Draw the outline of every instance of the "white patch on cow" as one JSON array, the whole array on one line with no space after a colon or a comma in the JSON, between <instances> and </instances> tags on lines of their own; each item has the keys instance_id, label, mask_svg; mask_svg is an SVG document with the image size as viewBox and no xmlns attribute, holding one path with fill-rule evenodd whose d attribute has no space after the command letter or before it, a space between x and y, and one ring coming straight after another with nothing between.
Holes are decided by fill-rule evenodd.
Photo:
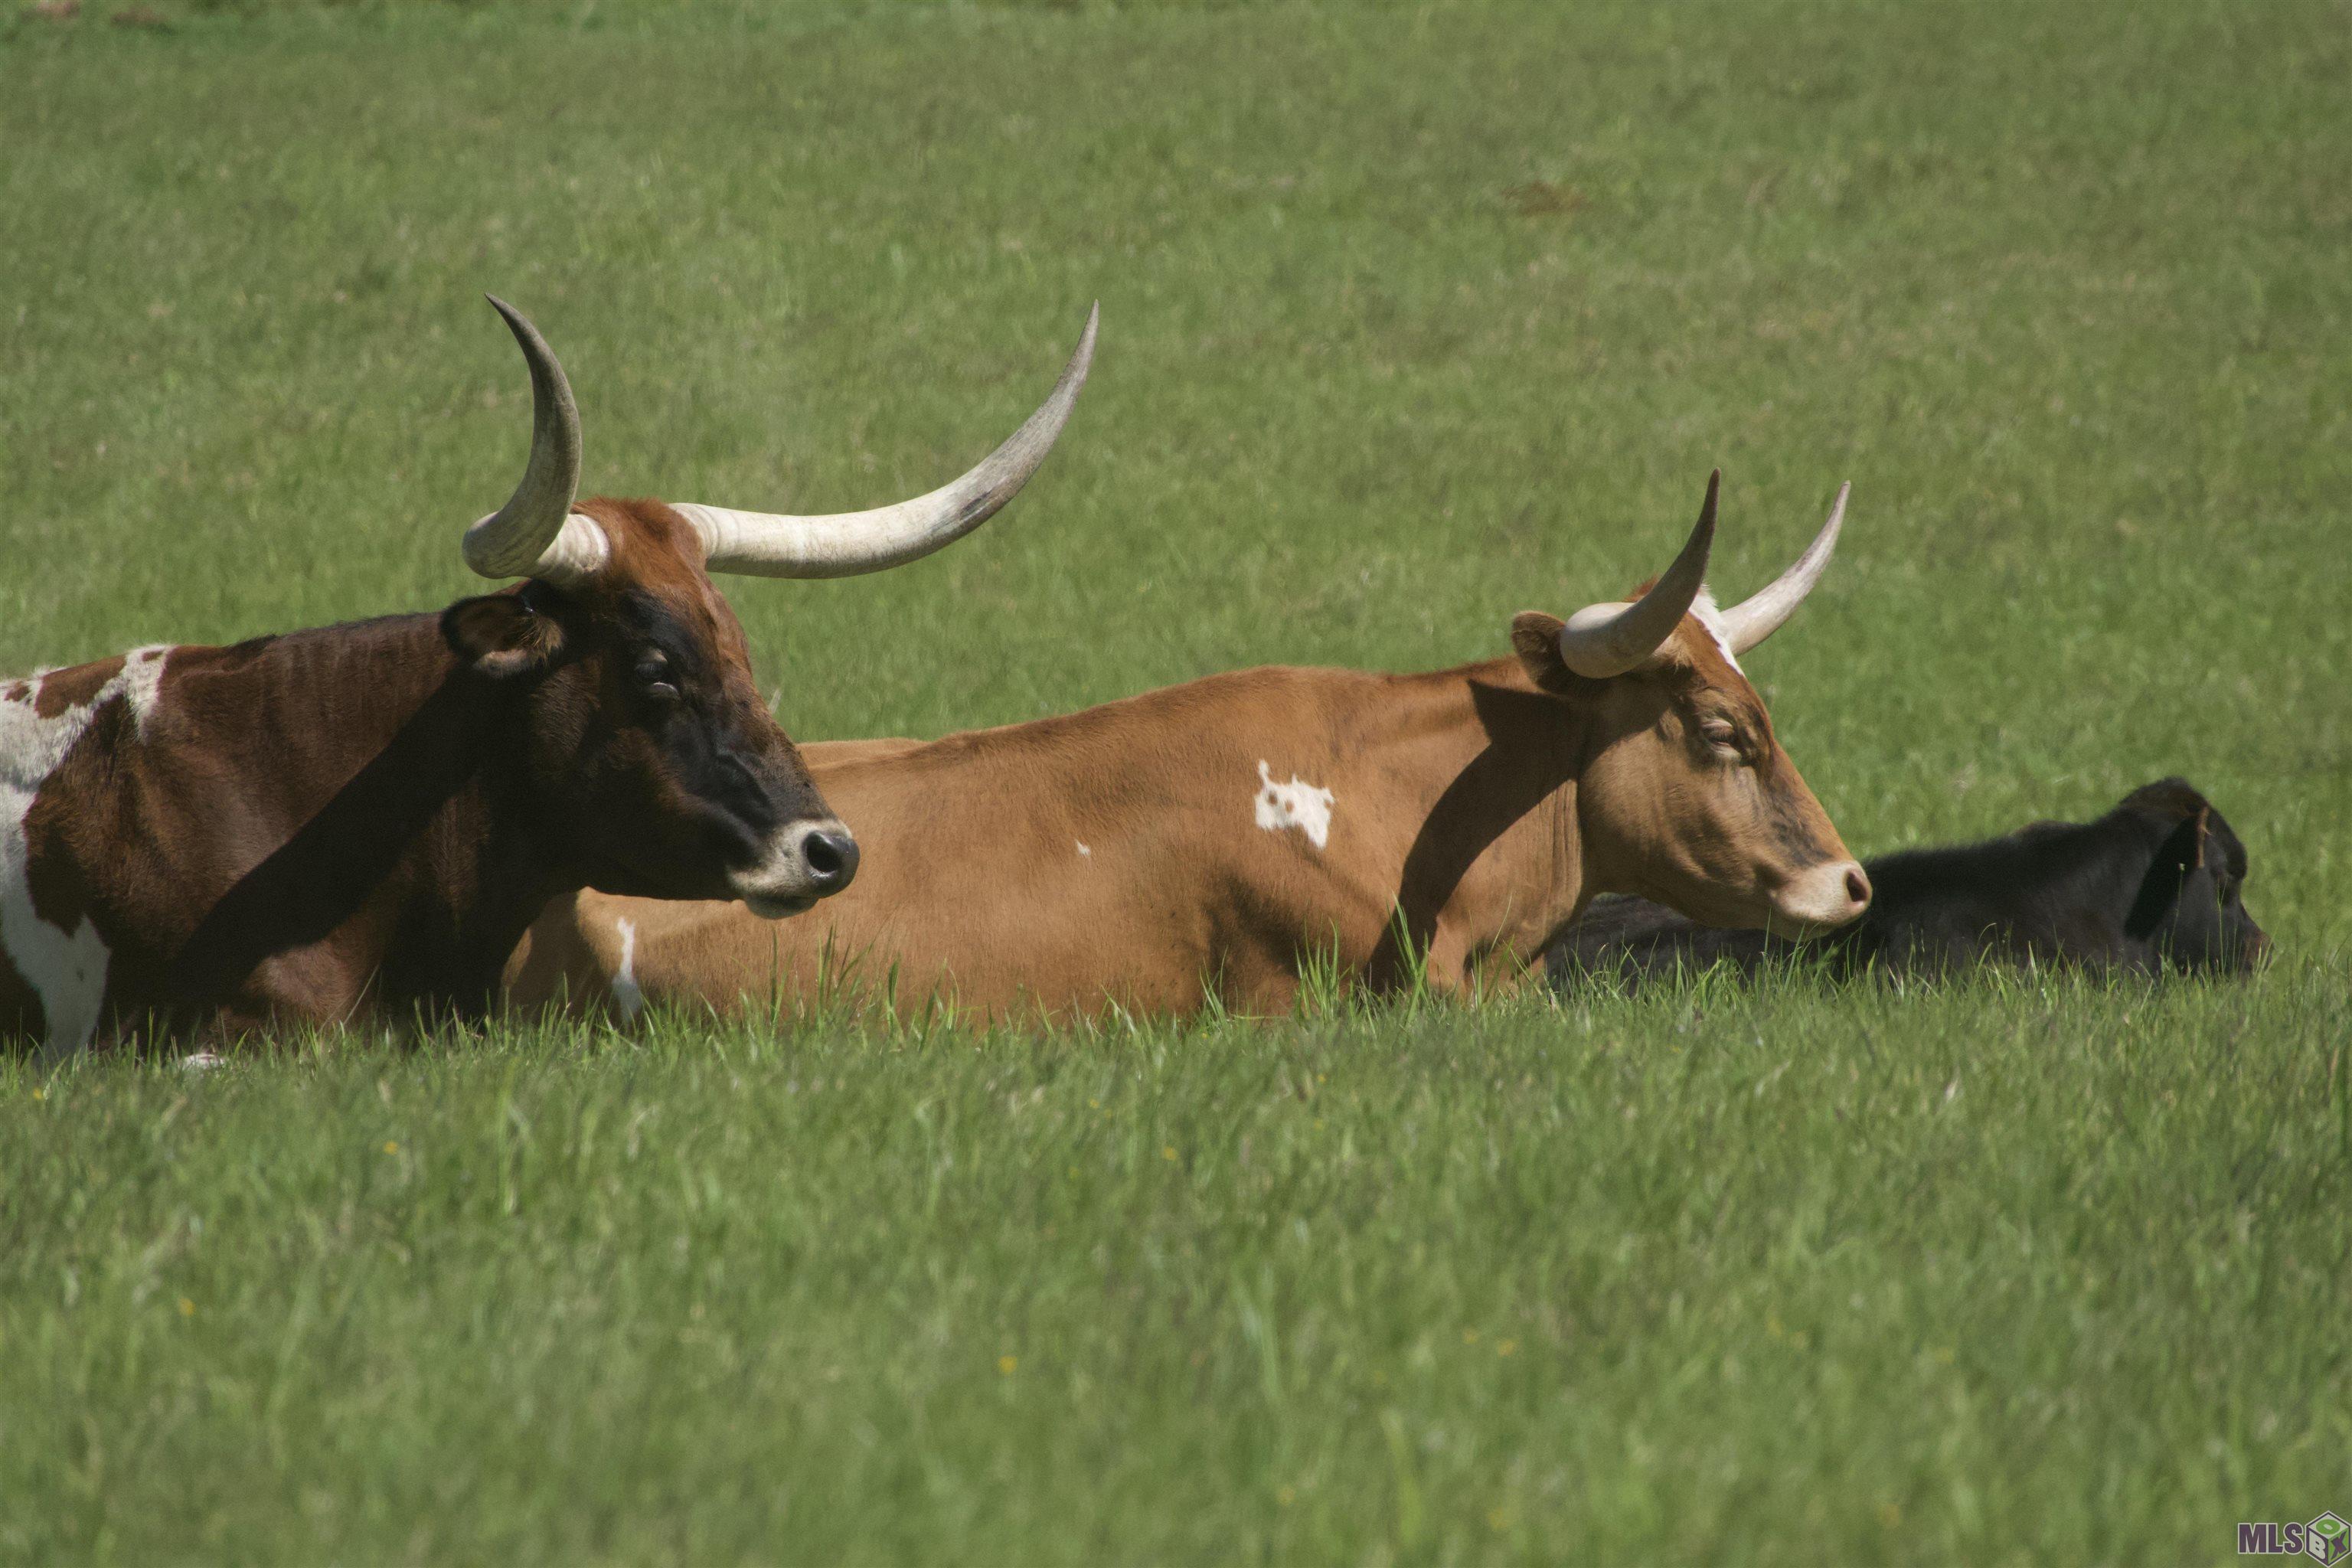
<instances>
[{"instance_id":1,"label":"white patch on cow","mask_svg":"<svg viewBox=\"0 0 2352 1568\"><path fill-rule=\"evenodd\" d=\"M619 960L610 988L614 1004L625 1021L634 1021L645 1007L645 996L635 976L634 957L637 932L634 921L625 918L615 918L615 927L621 942Z\"/></svg>"},{"instance_id":2,"label":"white patch on cow","mask_svg":"<svg viewBox=\"0 0 2352 1568\"><path fill-rule=\"evenodd\" d=\"M1077 854L1082 858L1090 858L1092 852L1090 847L1082 840L1075 840Z\"/></svg>"},{"instance_id":3,"label":"white patch on cow","mask_svg":"<svg viewBox=\"0 0 2352 1568\"><path fill-rule=\"evenodd\" d=\"M85 703L43 718L37 710L48 670L27 682L19 697L0 697L0 951L41 999L47 1029L46 1055L52 1058L88 1048L100 1015L110 953L87 916L70 931L53 924L35 913L28 884L27 816L44 784L102 710L118 696L130 703L135 735L143 736L159 691L169 648L151 646L126 655L123 667Z\"/></svg>"},{"instance_id":4,"label":"white patch on cow","mask_svg":"<svg viewBox=\"0 0 2352 1568\"><path fill-rule=\"evenodd\" d=\"M1256 766L1262 785L1255 799L1255 822L1265 831L1298 828L1318 850L1326 847L1335 797L1333 792L1306 783L1294 773L1288 784L1277 784L1272 779L1269 763L1262 759Z\"/></svg>"},{"instance_id":5,"label":"white patch on cow","mask_svg":"<svg viewBox=\"0 0 2352 1568\"><path fill-rule=\"evenodd\" d=\"M124 668L118 677L131 709L138 736L147 738L151 719L159 697L166 657L172 650L168 645L150 645L131 650L126 657Z\"/></svg>"},{"instance_id":6,"label":"white patch on cow","mask_svg":"<svg viewBox=\"0 0 2352 1568\"><path fill-rule=\"evenodd\" d=\"M1727 626L1711 592L1703 587L1693 601L1690 613L1708 634L1726 660L1737 671L1741 669L1729 644Z\"/></svg>"}]
</instances>

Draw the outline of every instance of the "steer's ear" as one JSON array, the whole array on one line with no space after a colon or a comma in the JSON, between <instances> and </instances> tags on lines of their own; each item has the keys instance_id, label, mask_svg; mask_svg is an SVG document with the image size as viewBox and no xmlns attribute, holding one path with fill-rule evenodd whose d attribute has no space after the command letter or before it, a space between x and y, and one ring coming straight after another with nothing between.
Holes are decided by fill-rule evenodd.
<instances>
[{"instance_id":1,"label":"steer's ear","mask_svg":"<svg viewBox=\"0 0 2352 1568\"><path fill-rule=\"evenodd\" d=\"M552 660L562 646L562 630L551 617L535 612L519 594L508 593L467 599L450 606L442 618L443 635L460 658L478 672L497 679L543 668Z\"/></svg>"},{"instance_id":2,"label":"steer's ear","mask_svg":"<svg viewBox=\"0 0 2352 1568\"><path fill-rule=\"evenodd\" d=\"M1511 633L1514 648L1530 679L1540 689L1557 695L1566 695L1581 679L1567 668L1560 652L1560 635L1566 624L1558 617L1542 612L1522 612L1513 619Z\"/></svg>"}]
</instances>

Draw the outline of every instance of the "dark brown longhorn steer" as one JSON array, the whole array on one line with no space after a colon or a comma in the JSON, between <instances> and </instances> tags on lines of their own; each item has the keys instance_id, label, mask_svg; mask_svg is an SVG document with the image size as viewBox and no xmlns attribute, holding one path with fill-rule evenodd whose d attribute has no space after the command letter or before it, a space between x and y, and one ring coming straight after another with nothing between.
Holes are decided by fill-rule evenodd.
<instances>
[{"instance_id":1,"label":"dark brown longhorn steer","mask_svg":"<svg viewBox=\"0 0 2352 1568\"><path fill-rule=\"evenodd\" d=\"M1869 884L1775 738L1763 704L1736 662L1791 614L1825 566L1843 516L1844 491L1814 544L1774 585L1724 612L1700 587L1717 514L1715 480L1681 558L1638 603L1593 605L1567 621L1530 612L1513 622L1514 657L1420 676L1281 668L1221 675L1071 715L924 742L869 742L810 747L813 775L865 834L869 855L858 885L803 921L762 927L724 903L656 904L589 893L551 905L509 970L511 997L528 1006L567 995L630 1014L648 999L718 1004L812 993L826 969L919 1008L934 995L987 1013L1192 1012L1212 994L1240 1012L1284 1009L1315 954L1335 952L1343 973L1381 988L1410 979L1412 963L1439 989L1516 985L1596 891L1641 892L1716 923L1807 931L1849 922L1865 908Z\"/></svg>"},{"instance_id":2,"label":"dark brown longhorn steer","mask_svg":"<svg viewBox=\"0 0 2352 1568\"><path fill-rule=\"evenodd\" d=\"M534 433L527 473L507 505L467 532L464 557L482 575L528 581L444 610L257 639L231 647L162 647L0 685L0 1045L33 1043L52 1057L149 1029L226 1035L274 1019L333 1022L374 1009L478 1012L492 996L505 957L548 900L586 886L655 898L734 898L764 917L796 912L849 885L858 853L755 688L742 631L710 573L811 578L872 571L914 559L971 531L1009 500L1040 464L1069 414L1091 358L1094 320L1049 400L1003 447L949 487L890 508L835 517L786 517L646 500L574 502L581 453L577 414L559 363L530 323L495 300L530 363Z\"/></svg>"}]
</instances>

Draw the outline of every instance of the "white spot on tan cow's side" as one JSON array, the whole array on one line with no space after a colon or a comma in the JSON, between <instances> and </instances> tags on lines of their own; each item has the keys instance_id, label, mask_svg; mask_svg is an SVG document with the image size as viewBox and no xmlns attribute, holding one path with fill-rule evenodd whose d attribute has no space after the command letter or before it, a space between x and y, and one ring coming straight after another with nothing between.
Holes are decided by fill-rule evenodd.
<instances>
[{"instance_id":1,"label":"white spot on tan cow's side","mask_svg":"<svg viewBox=\"0 0 2352 1568\"><path fill-rule=\"evenodd\" d=\"M1294 773L1287 784L1276 784L1267 761L1262 759L1256 765L1262 786L1255 797L1255 822L1260 828L1272 832L1297 827L1319 850L1327 846L1335 798L1334 792L1307 784Z\"/></svg>"},{"instance_id":2,"label":"white spot on tan cow's side","mask_svg":"<svg viewBox=\"0 0 2352 1568\"><path fill-rule=\"evenodd\" d=\"M1075 840L1077 855L1083 858L1090 858L1092 852L1090 847L1082 840Z\"/></svg>"},{"instance_id":3,"label":"white spot on tan cow's side","mask_svg":"<svg viewBox=\"0 0 2352 1568\"><path fill-rule=\"evenodd\" d=\"M71 931L46 921L34 910L28 881L29 861L26 819L43 786L105 706L119 696L128 701L136 735L143 737L155 705L170 648L162 646L139 648L125 656L123 667L85 702L44 718L37 710L42 689L52 671L0 695L0 951L40 998L47 1032L46 1055L54 1058L88 1047L101 1013L110 953L86 915Z\"/></svg>"},{"instance_id":4,"label":"white spot on tan cow's side","mask_svg":"<svg viewBox=\"0 0 2352 1568\"><path fill-rule=\"evenodd\" d=\"M611 984L611 993L616 1008L625 1021L634 1021L645 1007L645 997L634 973L634 955L637 933L635 922L627 918L616 918L615 926L621 944L617 965Z\"/></svg>"}]
</instances>

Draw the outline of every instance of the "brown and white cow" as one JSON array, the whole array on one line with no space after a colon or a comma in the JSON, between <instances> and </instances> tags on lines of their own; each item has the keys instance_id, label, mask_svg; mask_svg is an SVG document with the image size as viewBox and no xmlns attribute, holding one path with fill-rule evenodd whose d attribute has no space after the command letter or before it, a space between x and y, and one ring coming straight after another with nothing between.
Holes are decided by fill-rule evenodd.
<instances>
[{"instance_id":1,"label":"brown and white cow","mask_svg":"<svg viewBox=\"0 0 2352 1568\"><path fill-rule=\"evenodd\" d=\"M647 500L574 500L582 453L577 412L559 363L530 322L493 300L524 351L534 392L533 441L526 473L508 504L467 531L464 558L481 575L525 582L441 610L262 638L228 647L161 647L0 685L0 1046L30 1044L53 1056L151 1031L227 1036L270 1020L336 1022L362 1011L478 1013L494 995L504 959L549 899L585 887L659 899L733 899L762 917L796 912L850 884L858 852L755 687L743 633L711 574L814 578L872 571L915 559L974 529L1014 494L1041 463L1070 413L1091 358L1094 319L1049 400L997 451L957 481L921 498L865 513L799 518Z\"/></svg>"},{"instance_id":2,"label":"brown and white cow","mask_svg":"<svg viewBox=\"0 0 2352 1568\"><path fill-rule=\"evenodd\" d=\"M1719 482L1711 478L1699 521L1675 564L1635 603L1592 605L1566 621L1530 611L1512 623L1513 657L1416 676L1279 667L1219 675L1070 715L940 739L815 744L807 752L818 784L859 826L869 853L857 886L806 918L774 928L726 903L657 904L591 893L552 904L509 969L510 999L528 1007L568 997L629 1015L649 1000L769 1004L841 981L918 1007L935 996L985 1014L1190 1013L1213 995L1241 1013L1285 1009L1317 955L1335 955L1344 975L1380 989L1422 975L1444 991L1516 985L1596 892L1639 892L1711 922L1809 933L1850 922L1867 906L1868 882L1787 755L1738 658L1780 626L1821 575L1839 531L1846 491L1808 552L1769 589L1723 612L1702 591Z\"/></svg>"}]
</instances>

